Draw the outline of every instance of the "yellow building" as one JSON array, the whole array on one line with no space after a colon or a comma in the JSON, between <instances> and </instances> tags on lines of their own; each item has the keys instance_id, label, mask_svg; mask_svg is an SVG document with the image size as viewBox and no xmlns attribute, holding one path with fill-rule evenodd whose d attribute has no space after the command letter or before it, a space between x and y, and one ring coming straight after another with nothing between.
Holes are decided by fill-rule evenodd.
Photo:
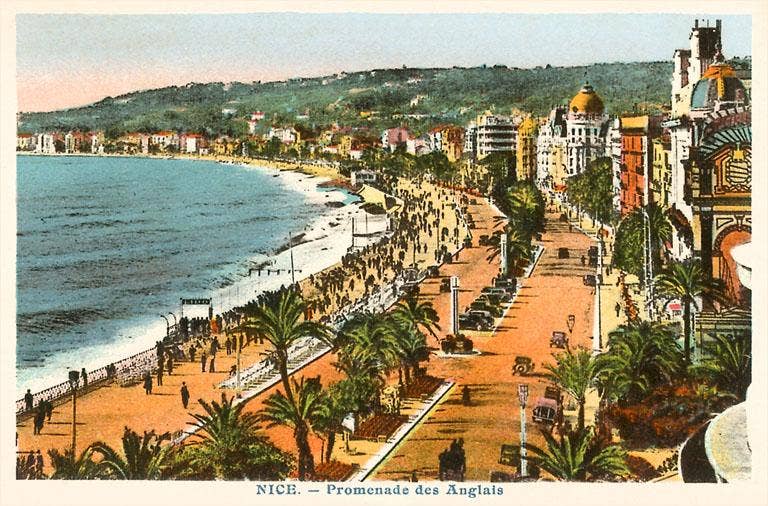
<instances>
[{"instance_id":1,"label":"yellow building","mask_svg":"<svg viewBox=\"0 0 768 506\"><path fill-rule=\"evenodd\" d=\"M239 152L240 144L237 140L225 136L216 139L213 146L214 154L221 156L230 156L235 155Z\"/></svg>"},{"instance_id":2,"label":"yellow building","mask_svg":"<svg viewBox=\"0 0 768 506\"><path fill-rule=\"evenodd\" d=\"M533 180L536 174L537 165L536 160L538 125L534 119L529 116L518 126L517 135L516 158L516 168L517 180Z\"/></svg>"},{"instance_id":3,"label":"yellow building","mask_svg":"<svg viewBox=\"0 0 768 506\"><path fill-rule=\"evenodd\" d=\"M670 204L671 172L670 155L671 147L668 137L658 137L652 140L653 148L653 156L651 180L651 191L653 202L663 209L669 208Z\"/></svg>"},{"instance_id":4,"label":"yellow building","mask_svg":"<svg viewBox=\"0 0 768 506\"><path fill-rule=\"evenodd\" d=\"M353 138L349 135L344 135L339 138L338 149L338 155L344 158L348 158L351 150L352 150Z\"/></svg>"},{"instance_id":5,"label":"yellow building","mask_svg":"<svg viewBox=\"0 0 768 506\"><path fill-rule=\"evenodd\" d=\"M441 150L446 156L451 163L456 162L461 159L463 153L464 139L464 130L458 126L448 125L441 132Z\"/></svg>"}]
</instances>

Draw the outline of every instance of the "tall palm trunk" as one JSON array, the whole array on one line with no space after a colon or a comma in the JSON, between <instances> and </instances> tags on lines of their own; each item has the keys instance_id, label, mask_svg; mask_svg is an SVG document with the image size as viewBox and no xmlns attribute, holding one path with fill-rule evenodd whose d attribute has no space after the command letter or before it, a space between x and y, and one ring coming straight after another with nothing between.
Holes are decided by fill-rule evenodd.
<instances>
[{"instance_id":1,"label":"tall palm trunk","mask_svg":"<svg viewBox=\"0 0 768 506\"><path fill-rule=\"evenodd\" d=\"M327 434L327 445L325 455L325 461L328 462L331 460L332 455L335 443L336 435L335 430L330 430Z\"/></svg>"},{"instance_id":2,"label":"tall palm trunk","mask_svg":"<svg viewBox=\"0 0 768 506\"><path fill-rule=\"evenodd\" d=\"M579 399L578 403L579 405L578 412L578 416L577 423L579 432L585 428L585 399Z\"/></svg>"},{"instance_id":3,"label":"tall palm trunk","mask_svg":"<svg viewBox=\"0 0 768 506\"><path fill-rule=\"evenodd\" d=\"M691 304L692 304L690 300L685 300L684 305L684 311L683 315L684 325L684 351L685 359L687 363L691 363Z\"/></svg>"},{"instance_id":4,"label":"tall palm trunk","mask_svg":"<svg viewBox=\"0 0 768 506\"><path fill-rule=\"evenodd\" d=\"M408 364L406 363L404 364L403 365L402 370L404 371L405 379L405 384L407 385L411 383L411 375Z\"/></svg>"},{"instance_id":5,"label":"tall palm trunk","mask_svg":"<svg viewBox=\"0 0 768 506\"><path fill-rule=\"evenodd\" d=\"M281 379L281 381L286 392L286 398L290 401L292 405L296 405L291 387L290 382L288 371L288 361L287 354L284 358L281 353L278 353L278 368Z\"/></svg>"},{"instance_id":6,"label":"tall palm trunk","mask_svg":"<svg viewBox=\"0 0 768 506\"><path fill-rule=\"evenodd\" d=\"M294 435L298 453L298 472L300 481L304 481L313 477L315 472L313 455L312 454L308 439L309 430L305 423L300 423L294 431Z\"/></svg>"}]
</instances>

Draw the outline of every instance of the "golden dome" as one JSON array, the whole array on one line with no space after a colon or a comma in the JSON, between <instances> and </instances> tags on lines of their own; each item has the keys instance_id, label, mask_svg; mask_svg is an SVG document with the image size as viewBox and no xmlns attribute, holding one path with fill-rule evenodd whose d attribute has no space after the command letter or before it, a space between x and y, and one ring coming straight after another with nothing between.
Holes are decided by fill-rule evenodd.
<instances>
[{"instance_id":1,"label":"golden dome","mask_svg":"<svg viewBox=\"0 0 768 506\"><path fill-rule=\"evenodd\" d=\"M583 87L574 97L571 101L569 107L569 111L575 113L598 114L602 114L604 111L604 106L602 100L595 92L593 88L588 82Z\"/></svg>"}]
</instances>

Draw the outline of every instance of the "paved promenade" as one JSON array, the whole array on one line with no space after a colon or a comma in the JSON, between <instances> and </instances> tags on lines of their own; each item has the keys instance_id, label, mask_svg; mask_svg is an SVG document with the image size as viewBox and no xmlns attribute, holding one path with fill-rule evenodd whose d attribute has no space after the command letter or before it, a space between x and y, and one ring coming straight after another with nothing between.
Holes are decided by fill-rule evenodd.
<instances>
[{"instance_id":1,"label":"paved promenade","mask_svg":"<svg viewBox=\"0 0 768 506\"><path fill-rule=\"evenodd\" d=\"M512 375L512 365L517 354L531 357L536 365L535 373L541 371L543 362L552 362L552 351L548 342L553 330L567 331L567 316L573 314L576 319L571 340L572 345L590 347L593 330L594 288L583 285L582 275L594 273L594 268L582 267L580 257L586 254L592 240L576 229L569 231L568 225L557 221L558 214L548 213L547 231L541 239L545 249L532 276L525 280L517 299L500 324L495 335L488 333L469 333L482 355L463 358L432 358L429 365L430 374L444 377L457 382L452 394L438 407L376 472L372 479L389 480L408 479L414 471L420 480L438 479L438 455L456 438L463 438L467 461L467 480L488 480L491 471L515 472L513 468L498 464L501 444L519 444L520 424L517 385L522 382L530 384L528 413L529 427L529 441L541 446L544 440L531 422L531 406L537 397L543 395L545 382L537 376L521 377ZM486 248L475 248L463 253L464 261L456 270L461 279L460 302L462 308L470 303L475 293L489 283L497 268L484 261ZM449 303L447 294L437 294L437 284L427 284L424 291L433 302L443 322L448 322ZM468 407L462 404L461 390L464 385L470 386L471 403ZM558 247L569 247L570 259L557 259ZM575 411L566 411L567 416L575 416Z\"/></svg>"}]
</instances>

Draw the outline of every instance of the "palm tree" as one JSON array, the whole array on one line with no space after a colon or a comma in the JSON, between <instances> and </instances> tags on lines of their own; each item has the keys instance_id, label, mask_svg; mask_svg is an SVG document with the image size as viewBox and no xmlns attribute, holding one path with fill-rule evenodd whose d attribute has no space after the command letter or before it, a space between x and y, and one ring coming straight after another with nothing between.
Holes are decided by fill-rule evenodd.
<instances>
[{"instance_id":1,"label":"palm tree","mask_svg":"<svg viewBox=\"0 0 768 506\"><path fill-rule=\"evenodd\" d=\"M641 276L645 269L644 246L647 242L647 233L650 232L650 245L654 272L662 266L662 250L665 243L671 240L672 234L672 226L664 210L653 203L643 208L636 209L622 220L617 231L614 246L613 265L627 272Z\"/></svg>"},{"instance_id":2,"label":"palm tree","mask_svg":"<svg viewBox=\"0 0 768 506\"><path fill-rule=\"evenodd\" d=\"M400 326L397 335L398 352L402 364L402 368L405 373L405 381L408 385L411 381L411 370L414 377L417 375L417 370L420 362L428 360L429 356L429 351L424 334L417 329L414 325L409 324L406 326Z\"/></svg>"},{"instance_id":3,"label":"palm tree","mask_svg":"<svg viewBox=\"0 0 768 506\"><path fill-rule=\"evenodd\" d=\"M191 414L200 428L194 435L193 443L184 447L177 458L172 474L182 478L205 479L223 479L282 480L290 472L292 461L290 455L280 451L259 434L259 418L253 413L244 412L245 403L235 405L234 398L228 399L222 392L221 403L214 401L207 403L200 398L199 402L205 414Z\"/></svg>"},{"instance_id":4,"label":"palm tree","mask_svg":"<svg viewBox=\"0 0 768 506\"><path fill-rule=\"evenodd\" d=\"M666 303L677 298L683 305L684 335L684 351L686 362L691 363L692 317L692 308L700 309L696 299L700 297L705 297L713 300L722 301L726 299L721 281L708 279L698 262L690 259L681 262L674 261L661 273L655 278L654 283L656 294L662 298L666 298Z\"/></svg>"},{"instance_id":5,"label":"palm tree","mask_svg":"<svg viewBox=\"0 0 768 506\"><path fill-rule=\"evenodd\" d=\"M294 388L296 395L295 404L279 391L271 395L264 402L264 408L260 414L260 419L268 422L269 426L284 425L293 429L298 453L298 470L299 480L311 479L315 473L314 460L309 442L309 435L312 428L320 420L325 400L319 377L306 380L303 376L299 382L292 378Z\"/></svg>"},{"instance_id":6,"label":"palm tree","mask_svg":"<svg viewBox=\"0 0 768 506\"><path fill-rule=\"evenodd\" d=\"M674 330L670 326L653 322L641 321L622 326L611 334L608 343L609 351L598 357L599 367L599 383L602 388L603 398L607 399L612 398L634 402L641 400L653 387L665 382L670 382L673 376L681 370L682 354L675 338Z\"/></svg>"},{"instance_id":7,"label":"palm tree","mask_svg":"<svg viewBox=\"0 0 768 506\"><path fill-rule=\"evenodd\" d=\"M71 449L65 449L63 453L56 449L49 450L48 453L53 470L50 479L84 480L87 479L101 479L106 477L104 471L93 459L93 449L87 446L76 458Z\"/></svg>"},{"instance_id":8,"label":"palm tree","mask_svg":"<svg viewBox=\"0 0 768 506\"><path fill-rule=\"evenodd\" d=\"M417 296L413 294L408 294L405 299L398 301L392 314L392 318L402 326L406 327L410 326L427 332L437 339L437 335L435 329L440 330L438 323L439 317L431 302L426 301L420 302Z\"/></svg>"},{"instance_id":9,"label":"palm tree","mask_svg":"<svg viewBox=\"0 0 768 506\"><path fill-rule=\"evenodd\" d=\"M566 481L585 481L605 477L625 475L629 473L626 462L626 453L620 446L611 444L603 446L595 440L594 432L592 427L588 427L569 434L563 434L559 441L546 431L541 431L548 445L546 450L530 444L525 447L534 455L529 457L532 464L547 472L556 479Z\"/></svg>"},{"instance_id":10,"label":"palm tree","mask_svg":"<svg viewBox=\"0 0 768 506\"><path fill-rule=\"evenodd\" d=\"M531 238L526 236L517 229L507 226L505 230L507 241L507 271L512 273L520 260L528 262L532 259L531 252ZM486 259L490 262L501 255L501 241L489 247L490 252Z\"/></svg>"},{"instance_id":11,"label":"palm tree","mask_svg":"<svg viewBox=\"0 0 768 506\"><path fill-rule=\"evenodd\" d=\"M301 338L310 337L321 337L331 340L327 337L329 333L328 328L322 324L304 319L306 306L298 293L292 289L284 289L266 296L266 300L255 309L253 320L245 325L256 329L257 333L272 345L274 354L286 397L293 402L293 394L289 380L288 365L289 358L288 351L291 346Z\"/></svg>"},{"instance_id":12,"label":"palm tree","mask_svg":"<svg viewBox=\"0 0 768 506\"><path fill-rule=\"evenodd\" d=\"M101 455L100 466L105 468L107 473L119 479L130 480L139 480L160 479L162 471L167 462L170 446L162 446L163 442L170 440L170 434L166 432L158 436L154 431L144 432L143 437L126 427L122 438L123 456L105 442L96 442L91 447L94 452Z\"/></svg>"},{"instance_id":13,"label":"palm tree","mask_svg":"<svg viewBox=\"0 0 768 506\"><path fill-rule=\"evenodd\" d=\"M719 388L735 395L742 401L746 399L747 389L751 382L751 336L729 336L721 334L713 334L714 341L705 345L706 358L698 365L692 366L691 371L708 379Z\"/></svg>"},{"instance_id":14,"label":"palm tree","mask_svg":"<svg viewBox=\"0 0 768 506\"><path fill-rule=\"evenodd\" d=\"M592 387L599 373L599 364L588 350L579 347L574 353L571 349L555 356L556 365L548 364L544 367L548 371L547 378L569 394L579 404L578 417L578 429L582 430L585 425L585 414L584 410L587 390Z\"/></svg>"},{"instance_id":15,"label":"palm tree","mask_svg":"<svg viewBox=\"0 0 768 506\"><path fill-rule=\"evenodd\" d=\"M531 185L519 183L512 188L508 194L509 218L510 223L521 230L525 236L531 237L543 228L544 208L541 196L537 189Z\"/></svg>"}]
</instances>

